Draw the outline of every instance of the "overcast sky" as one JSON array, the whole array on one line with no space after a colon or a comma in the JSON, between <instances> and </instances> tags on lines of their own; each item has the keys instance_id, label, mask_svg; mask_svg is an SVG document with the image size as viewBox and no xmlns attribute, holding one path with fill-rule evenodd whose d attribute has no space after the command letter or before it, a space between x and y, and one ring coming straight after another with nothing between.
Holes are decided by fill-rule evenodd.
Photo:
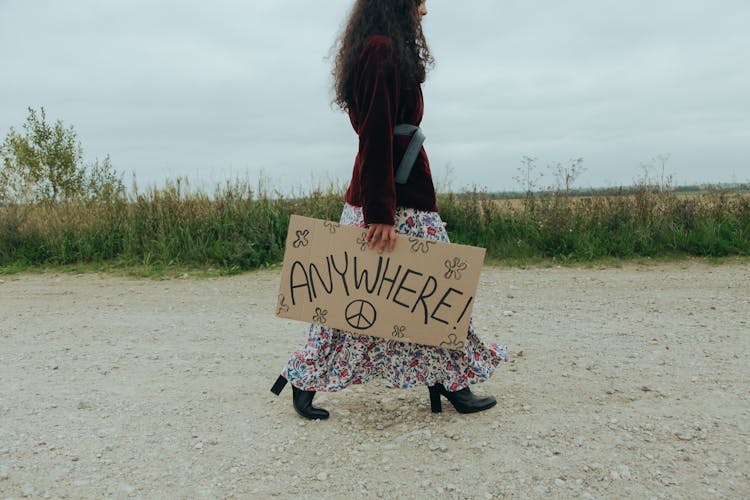
<instances>
[{"instance_id":1,"label":"overcast sky","mask_svg":"<svg viewBox=\"0 0 750 500\"><path fill-rule=\"evenodd\" d=\"M424 86L426 112L423 124L435 183L442 187L449 172L453 189L474 185L492 190L519 189L515 178L523 156L537 156L540 172L553 162L582 157L587 170L577 183L579 187L629 185L641 174L640 165L659 155L670 154L666 169L678 184L750 181L750 3L746 0L571 0L429 0L424 29L437 63ZM45 107L48 117L75 127L88 161L109 154L117 170L136 174L140 186L186 175L196 184L211 185L236 176L257 178L262 171L273 186L284 191L301 188L310 182L347 184L358 145L347 116L331 107L330 60L326 57L353 1L343 0L146 1L142 0L0 0L0 135L24 123L28 107Z\"/></svg>"}]
</instances>

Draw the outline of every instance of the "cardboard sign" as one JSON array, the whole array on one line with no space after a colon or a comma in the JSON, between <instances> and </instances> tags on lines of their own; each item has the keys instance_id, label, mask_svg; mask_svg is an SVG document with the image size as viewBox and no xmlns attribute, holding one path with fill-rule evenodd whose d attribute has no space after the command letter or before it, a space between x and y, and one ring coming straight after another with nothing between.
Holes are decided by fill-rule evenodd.
<instances>
[{"instance_id":1,"label":"cardboard sign","mask_svg":"<svg viewBox=\"0 0 750 500\"><path fill-rule=\"evenodd\" d=\"M365 241L366 228L292 215L288 232L277 305L277 316L319 324L356 333L453 349L463 349L485 252L483 248L448 243L398 234L394 251L379 254L376 248L370 249Z\"/></svg>"}]
</instances>

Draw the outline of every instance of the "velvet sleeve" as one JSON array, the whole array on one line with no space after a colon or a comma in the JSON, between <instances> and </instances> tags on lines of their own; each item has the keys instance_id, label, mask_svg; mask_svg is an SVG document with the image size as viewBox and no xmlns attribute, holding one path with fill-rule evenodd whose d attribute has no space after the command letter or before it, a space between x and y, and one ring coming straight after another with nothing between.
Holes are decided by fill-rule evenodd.
<instances>
[{"instance_id":1,"label":"velvet sleeve","mask_svg":"<svg viewBox=\"0 0 750 500\"><path fill-rule=\"evenodd\" d=\"M390 40L384 37L375 37L369 41L362 53L358 77L354 83L355 100L360 113L359 134L360 185L364 219L366 224L376 223L393 225L395 223L396 191L394 179L394 139L393 132L399 102L399 72L395 64Z\"/></svg>"}]
</instances>

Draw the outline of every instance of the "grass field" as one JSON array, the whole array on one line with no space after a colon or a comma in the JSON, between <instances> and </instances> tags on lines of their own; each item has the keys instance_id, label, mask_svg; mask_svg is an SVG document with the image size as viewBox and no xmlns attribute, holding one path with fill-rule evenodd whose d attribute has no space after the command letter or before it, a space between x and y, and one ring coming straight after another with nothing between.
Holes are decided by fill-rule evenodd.
<instances>
[{"instance_id":1,"label":"grass field","mask_svg":"<svg viewBox=\"0 0 750 500\"><path fill-rule=\"evenodd\" d=\"M212 193L187 190L185 181L177 180L164 188L92 202L22 205L12 204L0 207L0 273L45 266L97 266L101 268L131 267L147 273L167 269L209 269L213 272L231 273L271 266L281 262L289 217L292 213L339 221L344 195L342 188L316 189L295 198L272 196L266 188L253 189L248 182L237 181L220 186ZM500 199L488 193L475 191L440 195L437 203L452 242L486 247L488 260L516 262L550 260L561 262L590 262L603 259L749 256L750 252L750 194L716 190L688 194L635 187L620 195L567 196L550 192L513 199Z\"/></svg>"}]
</instances>

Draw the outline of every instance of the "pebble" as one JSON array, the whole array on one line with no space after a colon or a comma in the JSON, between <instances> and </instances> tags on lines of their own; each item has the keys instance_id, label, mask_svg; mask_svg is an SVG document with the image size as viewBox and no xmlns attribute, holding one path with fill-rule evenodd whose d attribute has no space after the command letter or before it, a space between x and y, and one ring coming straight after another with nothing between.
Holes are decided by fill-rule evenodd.
<instances>
[{"instance_id":1,"label":"pebble","mask_svg":"<svg viewBox=\"0 0 750 500\"><path fill-rule=\"evenodd\" d=\"M443 452L447 451L447 447L445 444L438 442L432 442L434 443L430 443L429 448L431 451L439 451Z\"/></svg>"},{"instance_id":2,"label":"pebble","mask_svg":"<svg viewBox=\"0 0 750 500\"><path fill-rule=\"evenodd\" d=\"M202 449L203 447L203 443L201 440L194 445L195 450L196 449Z\"/></svg>"},{"instance_id":3,"label":"pebble","mask_svg":"<svg viewBox=\"0 0 750 500\"><path fill-rule=\"evenodd\" d=\"M617 467L617 470L622 479L628 480L631 478L631 474L628 466L623 464L619 464Z\"/></svg>"},{"instance_id":4,"label":"pebble","mask_svg":"<svg viewBox=\"0 0 750 500\"><path fill-rule=\"evenodd\" d=\"M328 477L327 473L325 472L321 472L316 476L319 481L326 481Z\"/></svg>"},{"instance_id":5,"label":"pebble","mask_svg":"<svg viewBox=\"0 0 750 500\"><path fill-rule=\"evenodd\" d=\"M540 484L534 487L534 491L537 495L542 496L546 496L547 491L548 493L548 489L544 484Z\"/></svg>"},{"instance_id":6,"label":"pebble","mask_svg":"<svg viewBox=\"0 0 750 500\"><path fill-rule=\"evenodd\" d=\"M563 488L567 485L566 481L560 478L556 478L558 479L555 479L555 483L558 487Z\"/></svg>"},{"instance_id":7,"label":"pebble","mask_svg":"<svg viewBox=\"0 0 750 500\"><path fill-rule=\"evenodd\" d=\"M28 483L24 484L21 491L21 495L24 497L32 497L36 495L36 491L33 485Z\"/></svg>"},{"instance_id":8,"label":"pebble","mask_svg":"<svg viewBox=\"0 0 750 500\"><path fill-rule=\"evenodd\" d=\"M485 441L478 441L471 447L474 449L481 450L489 444Z\"/></svg>"},{"instance_id":9,"label":"pebble","mask_svg":"<svg viewBox=\"0 0 750 500\"><path fill-rule=\"evenodd\" d=\"M127 494L128 494L132 493L136 491L136 487L130 484L122 483L120 483L119 488L119 490Z\"/></svg>"}]
</instances>

